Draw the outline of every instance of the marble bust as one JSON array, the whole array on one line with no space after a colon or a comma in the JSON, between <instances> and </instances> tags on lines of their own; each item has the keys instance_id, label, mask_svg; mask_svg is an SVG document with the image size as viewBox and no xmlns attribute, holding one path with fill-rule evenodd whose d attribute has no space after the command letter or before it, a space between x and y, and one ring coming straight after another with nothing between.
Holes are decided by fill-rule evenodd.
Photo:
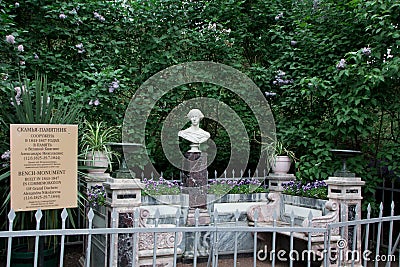
<instances>
[{"instance_id":1,"label":"marble bust","mask_svg":"<svg viewBox=\"0 0 400 267\"><path fill-rule=\"evenodd\" d=\"M201 152L198 148L200 144L205 142L210 138L210 134L206 131L200 128L199 126L200 120L205 117L199 109L191 109L187 115L191 122L191 126L188 128L184 130L182 130L178 132L178 136L191 142L192 143L191 147L192 149L188 151L190 152Z\"/></svg>"}]
</instances>

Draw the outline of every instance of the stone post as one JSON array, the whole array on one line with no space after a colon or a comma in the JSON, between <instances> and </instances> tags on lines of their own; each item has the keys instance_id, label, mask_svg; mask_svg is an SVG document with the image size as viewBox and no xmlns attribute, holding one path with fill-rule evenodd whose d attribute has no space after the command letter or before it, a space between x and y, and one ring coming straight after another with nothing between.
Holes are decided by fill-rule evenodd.
<instances>
[{"instance_id":1,"label":"stone post","mask_svg":"<svg viewBox=\"0 0 400 267\"><path fill-rule=\"evenodd\" d=\"M345 177L329 177L326 182L328 186L328 198L332 203L337 202L339 207L340 221L344 222L362 219L361 218L361 202L362 198L361 193L361 187L366 183L360 179L362 178L349 176ZM353 226L348 226L341 229L334 230L341 234L343 233L342 240L337 245L337 256L342 258L341 262L345 265L349 264L349 267L352 263L352 259L354 259L354 266L362 266L361 234L361 227L359 224L355 230ZM355 240L355 248L353 252L353 244ZM356 237L352 236L355 232Z\"/></svg>"},{"instance_id":2,"label":"stone post","mask_svg":"<svg viewBox=\"0 0 400 267\"><path fill-rule=\"evenodd\" d=\"M116 227L121 228L134 227L134 211L139 208L141 204L141 189L143 186L139 179L121 179L109 178L104 184L107 195L106 201L107 209L107 227L112 227L112 223L111 215L114 211L118 214L116 220ZM132 261L135 261L137 267L139 262L138 257L139 256L138 241L139 235L137 235L136 249L137 253L135 259L132 259L133 244L132 235L126 234L115 234L114 243L108 240L109 245L106 251L105 256L106 259L110 264L106 266L128 266L132 265ZM113 250L113 259L109 259L111 250Z\"/></svg>"},{"instance_id":3,"label":"stone post","mask_svg":"<svg viewBox=\"0 0 400 267\"><path fill-rule=\"evenodd\" d=\"M93 235L92 240L92 244L91 253L92 257L91 261L93 264L93 266L105 266L105 259L104 255L107 245L105 241L107 235ZM105 181L112 176L108 173L89 173L82 177L86 185L86 189L90 189L95 186L102 186ZM93 228L106 228L106 208L103 206L96 206L92 208L95 216L93 220ZM85 206L85 214L88 214L90 207L88 202ZM84 256L80 259L80 263L83 267L85 261ZM87 247L87 236L84 239L84 246ZM88 221L86 221L86 227L88 227Z\"/></svg>"},{"instance_id":4,"label":"stone post","mask_svg":"<svg viewBox=\"0 0 400 267\"><path fill-rule=\"evenodd\" d=\"M208 225L210 222L210 217L207 210L207 183L208 185L207 176L207 154L203 152L187 152L185 155L188 161L189 166L184 166L187 168L183 168L190 170L186 178L183 182L185 188L183 192L189 194L189 207L186 224L193 226L195 222L194 214L196 209L199 209L200 214L199 219L199 225Z\"/></svg>"},{"instance_id":5,"label":"stone post","mask_svg":"<svg viewBox=\"0 0 400 267\"><path fill-rule=\"evenodd\" d=\"M268 187L271 193L282 193L284 190L282 184L290 181L294 181L296 179L294 175L295 174L280 174L270 173L267 178L268 178L268 183L269 187Z\"/></svg>"}]
</instances>

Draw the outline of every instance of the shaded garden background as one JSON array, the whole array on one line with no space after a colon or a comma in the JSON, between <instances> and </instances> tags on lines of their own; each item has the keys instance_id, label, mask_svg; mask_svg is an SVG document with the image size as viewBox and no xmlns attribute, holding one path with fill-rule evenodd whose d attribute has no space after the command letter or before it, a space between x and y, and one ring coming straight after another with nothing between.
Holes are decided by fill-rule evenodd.
<instances>
[{"instance_id":1,"label":"shaded garden background","mask_svg":"<svg viewBox=\"0 0 400 267\"><path fill-rule=\"evenodd\" d=\"M295 0L278 1L244 0L182 1L178 0L114 1L78 1L58 2L46 0L29 0L18 3L14 1L0 1L0 26L1 120L13 110L10 99L12 88L10 84L17 85L21 76L33 79L36 72L47 74L53 97L63 104L77 100L82 107L81 116L92 122L102 120L109 126L122 125L125 110L132 96L144 81L159 71L174 64L199 60L219 62L235 68L247 74L259 87L268 99L274 115L278 136L295 152L298 159L295 168L296 177L305 180L319 180L327 178L339 166L328 150L335 148L362 150L363 155L352 160L351 169L365 180L364 195L368 202L373 202L376 188L383 178L397 180L399 176L400 148L400 82L399 78L400 4L394 0L379 1ZM167 174L174 171L163 156L159 142L162 123L170 111L185 100L201 96L212 97L224 102L237 112L245 124L255 152L250 160L248 168L254 167L260 156L256 139L259 134L256 121L243 101L226 89L211 85L187 84L162 97L147 122L147 148L155 165ZM230 144L227 134L216 121L204 120L202 128L210 132L219 150L213 167L221 171L229 159ZM3 123L0 134L0 151L9 150L8 127Z\"/></svg>"}]
</instances>

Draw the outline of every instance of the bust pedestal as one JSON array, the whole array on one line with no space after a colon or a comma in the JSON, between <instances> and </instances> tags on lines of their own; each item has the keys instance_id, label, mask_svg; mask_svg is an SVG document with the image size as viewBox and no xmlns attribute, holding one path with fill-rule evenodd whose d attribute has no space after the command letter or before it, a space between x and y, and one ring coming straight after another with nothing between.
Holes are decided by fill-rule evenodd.
<instances>
[{"instance_id":1,"label":"bust pedestal","mask_svg":"<svg viewBox=\"0 0 400 267\"><path fill-rule=\"evenodd\" d=\"M190 166L184 166L186 170L190 170L188 174L184 176L183 185L184 183L184 188L183 193L189 194L189 210L187 218L187 225L195 225L195 210L199 209L200 214L199 219L199 225L206 225L210 223L210 217L207 210L207 154L200 152L192 152L188 151L185 155L188 161L187 164Z\"/></svg>"}]
</instances>

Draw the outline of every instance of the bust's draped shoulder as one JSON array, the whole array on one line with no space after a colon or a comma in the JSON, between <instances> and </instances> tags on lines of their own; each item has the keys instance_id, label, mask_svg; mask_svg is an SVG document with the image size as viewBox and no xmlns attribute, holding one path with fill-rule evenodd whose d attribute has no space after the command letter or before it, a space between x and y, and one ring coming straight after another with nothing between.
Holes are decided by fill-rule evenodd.
<instances>
[{"instance_id":1,"label":"bust's draped shoulder","mask_svg":"<svg viewBox=\"0 0 400 267\"><path fill-rule=\"evenodd\" d=\"M178 132L178 136L183 138L193 143L202 143L206 141L210 138L210 133L202 129L199 129L195 131L190 128L183 130Z\"/></svg>"}]
</instances>

